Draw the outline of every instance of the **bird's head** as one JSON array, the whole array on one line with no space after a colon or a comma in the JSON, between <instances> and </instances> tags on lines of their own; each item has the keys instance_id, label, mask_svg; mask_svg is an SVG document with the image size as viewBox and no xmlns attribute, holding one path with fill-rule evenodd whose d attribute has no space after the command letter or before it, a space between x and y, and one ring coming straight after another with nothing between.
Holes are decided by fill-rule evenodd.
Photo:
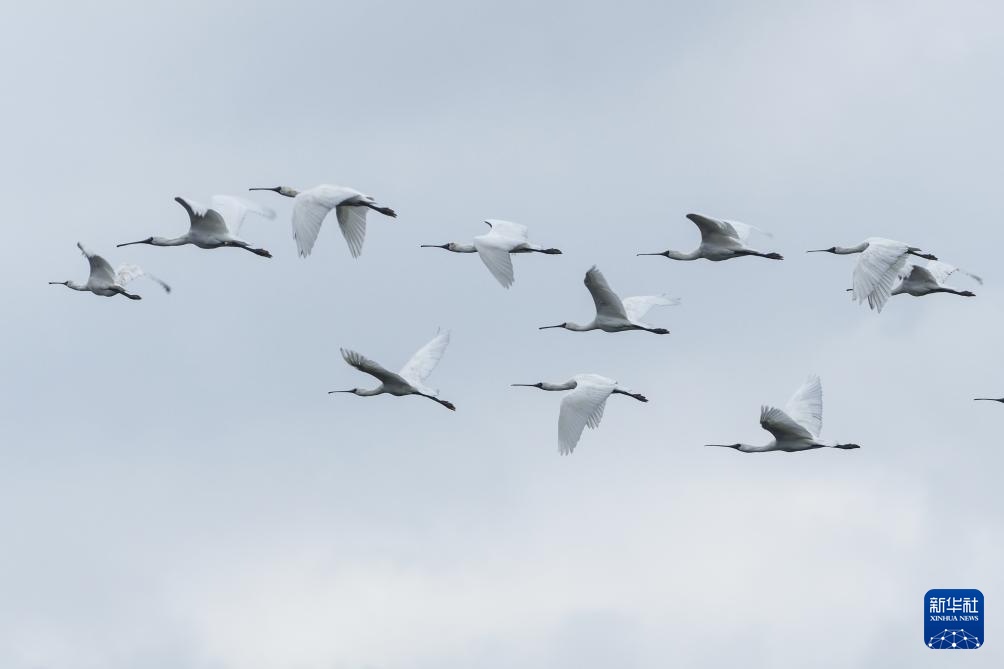
<instances>
[{"instance_id":1,"label":"bird's head","mask_svg":"<svg viewBox=\"0 0 1004 669\"><path fill-rule=\"evenodd\" d=\"M564 322L556 325L546 326L541 326L537 329L544 329L561 328L565 328L569 327L567 322Z\"/></svg>"},{"instance_id":2,"label":"bird's head","mask_svg":"<svg viewBox=\"0 0 1004 669\"><path fill-rule=\"evenodd\" d=\"M738 443L733 444L707 444L706 447L716 447L731 448L737 450L741 450L744 444Z\"/></svg>"},{"instance_id":3,"label":"bird's head","mask_svg":"<svg viewBox=\"0 0 1004 669\"><path fill-rule=\"evenodd\" d=\"M807 253L812 252L821 252L836 253L837 249L836 245L828 248L824 249L812 250L808 250Z\"/></svg>"},{"instance_id":4,"label":"bird's head","mask_svg":"<svg viewBox=\"0 0 1004 669\"><path fill-rule=\"evenodd\" d=\"M249 188L249 191L271 191L283 196L292 198L298 194L298 191L292 188L284 186L276 186L274 187L257 187Z\"/></svg>"},{"instance_id":5,"label":"bird's head","mask_svg":"<svg viewBox=\"0 0 1004 669\"><path fill-rule=\"evenodd\" d=\"M141 244L154 244L157 238L153 237L149 237L142 240L131 242L119 244L118 243L117 247L122 247L130 245Z\"/></svg>"},{"instance_id":6,"label":"bird's head","mask_svg":"<svg viewBox=\"0 0 1004 669\"><path fill-rule=\"evenodd\" d=\"M539 382L532 384L521 384L517 383L515 384L511 384L512 387L532 387L542 389L544 385L543 382Z\"/></svg>"}]
</instances>

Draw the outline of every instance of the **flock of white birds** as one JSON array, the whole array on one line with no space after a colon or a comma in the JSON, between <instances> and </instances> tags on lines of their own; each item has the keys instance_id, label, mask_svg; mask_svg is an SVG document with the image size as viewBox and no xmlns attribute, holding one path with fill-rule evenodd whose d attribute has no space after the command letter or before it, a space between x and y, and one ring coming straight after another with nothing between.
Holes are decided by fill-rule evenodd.
<instances>
[{"instance_id":1,"label":"flock of white birds","mask_svg":"<svg viewBox=\"0 0 1004 669\"><path fill-rule=\"evenodd\" d=\"M904 242L870 237L856 246L813 250L840 255L859 254L849 289L854 299L879 313L892 295L905 294L918 297L938 293L972 297L973 292L949 287L946 280L958 272L981 284L981 278L942 262L934 256ZM300 257L309 257L322 226L332 212L354 258L362 253L369 209L394 218L397 212L355 189L331 185L322 185L302 191L283 186L249 189L253 191L270 191L293 199L292 230ZM179 246L189 244L205 249L238 248L271 259L271 252L255 247L237 236L249 214L274 220L274 210L244 198L217 195L206 206L184 198L175 198L189 216L189 231L175 238L153 237L117 245ZM822 439L822 387L819 378L811 375L782 409L763 405L759 424L774 437L762 446L744 444L712 445L736 449L741 452L802 451L821 448L856 449L858 445ZM596 374L580 374L560 383L511 384L549 391L569 391L562 400L558 422L559 453L568 454L574 450L585 428L598 428L609 396L619 394L647 403L646 396L629 390L613 380ZM380 381L376 388L335 391L364 396L387 394L398 396L414 395L425 397L453 411L455 406L425 384L449 345L449 332L440 332L395 373L353 350L340 350L346 363ZM679 300L663 295L620 297L595 265L585 275L584 283L595 303L595 316L585 325L569 322L539 328L560 328L578 332L597 330L614 333L637 330L663 335L670 331L641 321L653 307L679 304ZM488 219L489 230L470 242L421 245L459 253L477 253L486 268L505 289L515 282L511 255L528 253L561 254L561 250L531 244L526 226L507 221ZM751 225L694 214L687 215L701 233L701 245L689 253L671 250L637 254L684 261L704 259L716 262L744 257L784 260L779 253L758 251L746 243L753 234L771 235ZM77 244L91 266L87 282L49 282L106 297L121 295L135 301L142 297L126 289L133 280L146 277L170 293L170 285L130 263L114 269L107 260ZM976 398L1003 403L1004 398Z\"/></svg>"}]
</instances>

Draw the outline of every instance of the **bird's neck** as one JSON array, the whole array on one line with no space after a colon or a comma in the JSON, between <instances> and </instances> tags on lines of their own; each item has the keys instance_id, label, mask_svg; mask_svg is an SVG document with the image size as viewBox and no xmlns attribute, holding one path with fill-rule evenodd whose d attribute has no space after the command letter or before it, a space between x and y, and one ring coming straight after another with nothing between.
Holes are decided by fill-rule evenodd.
<instances>
[{"instance_id":1,"label":"bird's neck","mask_svg":"<svg viewBox=\"0 0 1004 669\"><path fill-rule=\"evenodd\" d=\"M365 397L370 396L374 396L379 395L384 393L385 391L382 385L378 387L371 389L356 389L355 392L356 395Z\"/></svg>"},{"instance_id":2,"label":"bird's neck","mask_svg":"<svg viewBox=\"0 0 1004 669\"><path fill-rule=\"evenodd\" d=\"M167 247L184 245L188 243L187 237L170 238L156 237L152 238L149 244L157 246L162 246Z\"/></svg>"},{"instance_id":3,"label":"bird's neck","mask_svg":"<svg viewBox=\"0 0 1004 669\"><path fill-rule=\"evenodd\" d=\"M456 253L476 253L477 251L473 244L468 244L454 243L451 248L447 249Z\"/></svg>"},{"instance_id":4,"label":"bird's neck","mask_svg":"<svg viewBox=\"0 0 1004 669\"><path fill-rule=\"evenodd\" d=\"M576 331L581 332L588 331L596 329L595 323L592 323L584 325L569 322L564 325L565 329L572 331Z\"/></svg>"},{"instance_id":5,"label":"bird's neck","mask_svg":"<svg viewBox=\"0 0 1004 669\"><path fill-rule=\"evenodd\" d=\"M542 390L551 391L562 391L571 390L575 388L577 384L574 380L570 380L563 383L548 383L544 382L540 385Z\"/></svg>"},{"instance_id":6,"label":"bird's neck","mask_svg":"<svg viewBox=\"0 0 1004 669\"><path fill-rule=\"evenodd\" d=\"M847 255L861 253L869 247L867 241L852 247L834 247L833 253L839 255Z\"/></svg>"},{"instance_id":7,"label":"bird's neck","mask_svg":"<svg viewBox=\"0 0 1004 669\"><path fill-rule=\"evenodd\" d=\"M80 291L87 291L88 289L85 284L81 284L74 281L68 281L65 285L69 288L73 290Z\"/></svg>"},{"instance_id":8,"label":"bird's neck","mask_svg":"<svg viewBox=\"0 0 1004 669\"><path fill-rule=\"evenodd\" d=\"M699 258L699 249L688 253L672 250L668 250L663 253L667 258L676 260L687 261L695 260Z\"/></svg>"},{"instance_id":9,"label":"bird's neck","mask_svg":"<svg viewBox=\"0 0 1004 669\"><path fill-rule=\"evenodd\" d=\"M761 445L741 444L738 450L742 452L763 452L777 449L776 448L777 444L776 440L772 440L771 442Z\"/></svg>"}]
</instances>

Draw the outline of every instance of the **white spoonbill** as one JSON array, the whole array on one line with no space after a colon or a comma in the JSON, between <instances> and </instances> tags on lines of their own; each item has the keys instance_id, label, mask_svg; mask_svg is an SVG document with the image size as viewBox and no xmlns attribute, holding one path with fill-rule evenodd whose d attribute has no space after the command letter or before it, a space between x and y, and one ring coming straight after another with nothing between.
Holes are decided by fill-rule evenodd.
<instances>
[{"instance_id":1,"label":"white spoonbill","mask_svg":"<svg viewBox=\"0 0 1004 669\"><path fill-rule=\"evenodd\" d=\"M488 233L474 237L472 245L453 242L439 245L424 244L421 248L440 248L456 253L478 253L483 263L503 287L508 288L514 283L514 275L510 254L524 253L561 254L561 250L554 248L547 248L529 243L528 230L524 225L497 219L489 219L484 221L490 228Z\"/></svg>"},{"instance_id":2,"label":"white spoonbill","mask_svg":"<svg viewBox=\"0 0 1004 669\"><path fill-rule=\"evenodd\" d=\"M175 200L187 211L190 221L190 227L187 233L175 238L152 237L142 240L116 245L120 247L136 244L147 244L157 246L179 246L190 244L203 249L214 249L223 247L240 248L266 258L272 258L271 254L265 249L251 247L248 243L236 237L232 232L222 214L214 208L208 207L177 196ZM240 202L239 198L229 198L234 201L223 205L237 208L235 202ZM239 225L243 219L243 212L238 220L233 225Z\"/></svg>"},{"instance_id":3,"label":"white spoonbill","mask_svg":"<svg viewBox=\"0 0 1004 669\"><path fill-rule=\"evenodd\" d=\"M584 283L591 295L595 305L596 315L590 323L584 325L568 322L550 326L543 326L538 329L561 328L580 332L600 329L606 332L619 332L631 330L642 330L662 335L670 332L664 328L653 328L640 321L653 306L667 306L679 304L679 298L670 298L664 295L627 297L622 300L610 287L597 267L593 266L585 275Z\"/></svg>"},{"instance_id":4,"label":"white spoonbill","mask_svg":"<svg viewBox=\"0 0 1004 669\"><path fill-rule=\"evenodd\" d=\"M841 247L835 246L825 249L811 250L807 252L824 252L839 255L861 254L853 270L851 291L855 300L868 303L869 307L880 312L889 298L897 280L911 255L929 260L938 260L935 256L924 252L918 248L899 241L872 237L853 247Z\"/></svg>"},{"instance_id":5,"label":"white spoonbill","mask_svg":"<svg viewBox=\"0 0 1004 669\"><path fill-rule=\"evenodd\" d=\"M726 445L710 444L708 446L732 448L745 453L775 451L794 452L822 448L855 449L860 447L856 444L841 444L821 439L820 435L822 427L822 389L820 379L814 375L810 375L802 387L798 389L788 402L784 410L765 405L761 409L760 425L775 437L767 444L758 446L739 443Z\"/></svg>"},{"instance_id":6,"label":"white spoonbill","mask_svg":"<svg viewBox=\"0 0 1004 669\"><path fill-rule=\"evenodd\" d=\"M956 272L966 275L982 286L982 278L946 263L930 259L924 266L917 264L907 265L902 272L902 281L892 290L891 295L906 294L917 297L928 295L934 293L946 293L969 297L976 296L973 292L966 290L960 291L945 285L946 279Z\"/></svg>"},{"instance_id":7,"label":"white spoonbill","mask_svg":"<svg viewBox=\"0 0 1004 669\"><path fill-rule=\"evenodd\" d=\"M580 374L563 383L555 383L540 382L533 384L511 384L515 387L532 387L547 391L572 391L562 399L558 423L558 434L559 452L563 455L573 453L585 427L597 428L600 423L608 397L613 394L623 394L644 403L648 401L645 396L620 387L616 381L596 374Z\"/></svg>"},{"instance_id":8,"label":"white spoonbill","mask_svg":"<svg viewBox=\"0 0 1004 669\"><path fill-rule=\"evenodd\" d=\"M703 258L712 261L721 261L744 256L753 256L783 261L783 256L775 252L765 253L752 249L745 244L754 231L769 237L771 235L753 226L735 221L721 220L694 213L685 216L696 224L701 234L701 243L697 249L688 253L670 250L658 253L638 253L639 256L650 255L661 256L676 260L689 261Z\"/></svg>"},{"instance_id":9,"label":"white spoonbill","mask_svg":"<svg viewBox=\"0 0 1004 669\"><path fill-rule=\"evenodd\" d=\"M397 217L395 210L377 204L373 198L351 188L333 185L319 185L303 191L283 186L267 188L252 188L248 190L268 190L294 199L292 215L292 229L300 256L305 257L310 255L323 222L333 208L336 212L338 223L352 256L357 257L361 255L366 231L366 212L371 209L390 217Z\"/></svg>"},{"instance_id":10,"label":"white spoonbill","mask_svg":"<svg viewBox=\"0 0 1004 669\"><path fill-rule=\"evenodd\" d=\"M397 396L418 395L432 400L451 410L456 410L451 402L437 398L438 391L427 387L424 383L441 359L449 342L449 330L438 334L429 342L415 353L398 373L392 372L352 350L341 349L341 354L346 362L357 369L374 377L381 382L379 386L373 389L356 388L339 391L329 391L329 394L338 393L349 393L364 397L385 394Z\"/></svg>"},{"instance_id":11,"label":"white spoonbill","mask_svg":"<svg viewBox=\"0 0 1004 669\"><path fill-rule=\"evenodd\" d=\"M90 272L87 282L83 284L72 281L48 282L52 285L64 285L71 289L79 291L88 291L100 296L110 297L120 294L133 300L141 300L141 296L126 291L125 286L133 280L142 277L146 277L159 284L168 294L171 290L169 285L160 279L145 272L137 265L124 264L115 270L102 256L90 252L78 241L77 246L89 262Z\"/></svg>"}]
</instances>

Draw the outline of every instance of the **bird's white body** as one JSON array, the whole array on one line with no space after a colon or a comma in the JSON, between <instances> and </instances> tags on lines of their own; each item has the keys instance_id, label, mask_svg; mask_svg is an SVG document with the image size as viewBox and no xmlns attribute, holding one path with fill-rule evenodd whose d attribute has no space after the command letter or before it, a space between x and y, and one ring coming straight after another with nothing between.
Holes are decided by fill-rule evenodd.
<instances>
[{"instance_id":1,"label":"bird's white body","mask_svg":"<svg viewBox=\"0 0 1004 669\"><path fill-rule=\"evenodd\" d=\"M917 297L938 293L946 293L964 296L974 296L973 292L957 290L946 285L947 278L956 273L961 273L971 278L979 284L983 283L982 278L953 266L939 261L930 260L925 265L909 264L904 267L900 275L902 280L892 291L890 295L906 294Z\"/></svg>"},{"instance_id":2,"label":"bird's white body","mask_svg":"<svg viewBox=\"0 0 1004 669\"><path fill-rule=\"evenodd\" d=\"M740 257L753 256L779 260L784 258L776 253L764 253L749 247L746 243L752 233L757 232L769 237L770 235L757 227L736 221L719 219L692 213L686 216L700 229L701 243L697 249L688 253L671 250L658 253L641 253L637 255L657 255L676 260L687 261L702 259L718 262Z\"/></svg>"},{"instance_id":3,"label":"bird's white body","mask_svg":"<svg viewBox=\"0 0 1004 669\"><path fill-rule=\"evenodd\" d=\"M595 374L580 374L563 383L555 384L543 382L532 384L512 384L516 386L534 387L548 391L571 391L562 399L558 423L558 439L559 451L563 456L573 452L585 428L597 428L603 416L606 402L611 394L623 394L643 402L648 402L645 397L619 386L617 382L609 378Z\"/></svg>"},{"instance_id":4,"label":"bird's white body","mask_svg":"<svg viewBox=\"0 0 1004 669\"><path fill-rule=\"evenodd\" d=\"M732 448L745 453L774 451L793 452L824 448L855 449L859 447L855 444L842 444L822 439L820 435L822 428L822 389L820 379L813 374L795 393L788 402L784 410L768 405L761 406L760 425L774 436L769 443L762 445L753 445L740 443L725 445L708 445Z\"/></svg>"},{"instance_id":5,"label":"bird's white body","mask_svg":"<svg viewBox=\"0 0 1004 669\"><path fill-rule=\"evenodd\" d=\"M330 391L330 393L349 393L361 396L373 396L383 394L389 394L395 396L418 395L431 399L453 411L454 407L451 403L437 397L438 391L425 385L426 380L441 359L449 342L449 331L438 334L429 342L415 353L399 372L391 372L377 363L352 350L341 349L342 357L348 364L380 381L380 385L373 389L362 389L356 388L343 391Z\"/></svg>"},{"instance_id":6,"label":"bird's white body","mask_svg":"<svg viewBox=\"0 0 1004 669\"><path fill-rule=\"evenodd\" d=\"M852 294L855 301L868 304L870 309L881 312L889 298L911 255L932 260L938 260L934 256L924 253L918 248L902 242L883 238L871 237L855 246L814 250L809 252L826 252L838 255L860 254L852 274Z\"/></svg>"},{"instance_id":7,"label":"bird's white body","mask_svg":"<svg viewBox=\"0 0 1004 669\"><path fill-rule=\"evenodd\" d=\"M268 251L254 248L236 236L235 230L240 227L248 213L256 213L265 217L274 216L274 212L255 203L230 196L213 196L215 206L209 207L188 199L178 197L174 198L185 210L189 217L189 231L183 235L173 238L152 237L142 240L118 245L119 247L137 244L147 244L155 246L173 246L192 245L204 249L214 249L226 247L241 248L264 257L272 257ZM221 211L228 212L232 219L227 221Z\"/></svg>"},{"instance_id":8,"label":"bird's white body","mask_svg":"<svg viewBox=\"0 0 1004 669\"><path fill-rule=\"evenodd\" d=\"M391 217L397 217L392 209L378 205L374 198L354 189L342 186L323 184L301 191L289 187L253 188L249 190L269 190L293 199L292 230L300 257L306 257L310 255L323 223L331 211L335 211L338 224L347 243L352 257L359 257L362 252L366 231L366 214L370 208Z\"/></svg>"},{"instance_id":9,"label":"bird's white body","mask_svg":"<svg viewBox=\"0 0 1004 669\"><path fill-rule=\"evenodd\" d=\"M659 334L669 334L665 328L653 328L640 320L655 306L670 306L679 304L679 298L671 298L664 295L627 297L622 300L611 288L597 267L593 266L585 275L584 283L593 298L596 314L592 321L584 325L568 322L552 326L544 326L539 329L560 328L575 331L601 330L607 332L619 332L633 330L643 330Z\"/></svg>"},{"instance_id":10,"label":"bird's white body","mask_svg":"<svg viewBox=\"0 0 1004 669\"><path fill-rule=\"evenodd\" d=\"M456 253L477 253L488 270L503 287L508 288L514 283L514 273L510 254L528 253L561 254L560 249L546 248L529 242L527 226L498 219L489 219L484 222L491 228L488 233L474 237L472 244L451 243L439 245L421 245L425 248L441 248Z\"/></svg>"},{"instance_id":11,"label":"bird's white body","mask_svg":"<svg viewBox=\"0 0 1004 669\"><path fill-rule=\"evenodd\" d=\"M143 271L138 265L124 264L115 269L101 256L90 252L78 241L77 246L88 261L90 270L88 280L83 284L72 281L58 282L49 282L54 285L64 285L73 290L91 292L96 295L107 297L122 295L131 299L138 300L140 296L128 292L124 287L129 283L138 278L145 277L159 284L166 292L170 292L170 286L160 279Z\"/></svg>"}]
</instances>

